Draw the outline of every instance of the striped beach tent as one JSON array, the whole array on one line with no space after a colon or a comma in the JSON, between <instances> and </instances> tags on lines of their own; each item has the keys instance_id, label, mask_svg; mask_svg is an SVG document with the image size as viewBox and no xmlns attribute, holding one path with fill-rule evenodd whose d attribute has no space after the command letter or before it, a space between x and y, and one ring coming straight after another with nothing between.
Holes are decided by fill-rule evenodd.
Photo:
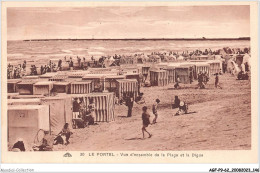
<instances>
[{"instance_id":1,"label":"striped beach tent","mask_svg":"<svg viewBox=\"0 0 260 173\"><path fill-rule=\"evenodd\" d=\"M168 83L168 72L165 70L150 70L150 80L151 86L166 86Z\"/></svg>"},{"instance_id":2,"label":"striped beach tent","mask_svg":"<svg viewBox=\"0 0 260 173\"><path fill-rule=\"evenodd\" d=\"M211 74L210 67L211 66L207 63L200 62L202 63L200 63L195 63L195 70L196 68L195 73L196 80L198 77L198 73L199 75L200 71L204 73L205 71L208 76Z\"/></svg>"},{"instance_id":3,"label":"striped beach tent","mask_svg":"<svg viewBox=\"0 0 260 173\"><path fill-rule=\"evenodd\" d=\"M210 67L210 74L214 74L219 73L220 70L224 70L222 68L222 61L220 60L210 60L212 61L208 61L208 63Z\"/></svg>"},{"instance_id":4,"label":"striped beach tent","mask_svg":"<svg viewBox=\"0 0 260 173\"><path fill-rule=\"evenodd\" d=\"M92 81L74 81L76 82L72 82L70 85L72 86L70 86L70 90L71 94L84 94L91 93L93 90L93 85Z\"/></svg>"},{"instance_id":5,"label":"striped beach tent","mask_svg":"<svg viewBox=\"0 0 260 173\"><path fill-rule=\"evenodd\" d=\"M105 93L92 93L81 95L83 94L71 94L71 101L72 101L76 98L80 98L78 99L82 100L81 106L82 108L86 107L90 104L89 100L92 98L94 102L95 106L94 111L94 120L97 122L108 122L115 121L114 109L115 105L114 97L114 93L107 93L103 92Z\"/></svg>"},{"instance_id":6,"label":"striped beach tent","mask_svg":"<svg viewBox=\"0 0 260 173\"><path fill-rule=\"evenodd\" d=\"M138 95L138 83L136 79L121 79L116 81L116 96L120 99L122 99L124 94L128 93L129 95L129 93L133 94L134 98L135 99Z\"/></svg>"}]
</instances>

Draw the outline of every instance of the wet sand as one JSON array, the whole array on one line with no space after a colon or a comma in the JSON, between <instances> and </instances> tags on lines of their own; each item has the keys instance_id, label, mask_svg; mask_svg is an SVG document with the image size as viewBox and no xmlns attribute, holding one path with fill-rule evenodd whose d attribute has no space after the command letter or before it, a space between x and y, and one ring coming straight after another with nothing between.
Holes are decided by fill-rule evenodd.
<instances>
[{"instance_id":1,"label":"wet sand","mask_svg":"<svg viewBox=\"0 0 260 173\"><path fill-rule=\"evenodd\" d=\"M197 81L192 84L181 85L182 89L176 90L173 89L173 83L164 87L153 87L141 88L145 98L146 103L141 105L135 104L134 105L132 118L126 118L127 111L127 107L123 105L116 106L115 113L116 121L108 123L98 123L98 125L88 127L84 129L72 129L73 134L70 140L70 144L66 146L59 145L54 147L54 150L87 151L108 150L106 151L129 150L141 151L172 150L249 150L251 147L251 88L250 81L239 81L233 76L229 74L220 75L220 84L224 89L214 89L214 76L211 77L206 89L196 89ZM146 139L142 139L142 134L141 130L142 126L141 113L141 109L144 105L148 106L152 122L153 115L151 110L153 102L158 97L161 101L158 110L159 117L157 123L148 127L148 131L154 135L150 139L146 133ZM171 104L175 95L179 96L181 100L185 100L189 105L189 112L197 111L194 113L177 116L173 116L178 109L171 109Z\"/></svg>"}]
</instances>

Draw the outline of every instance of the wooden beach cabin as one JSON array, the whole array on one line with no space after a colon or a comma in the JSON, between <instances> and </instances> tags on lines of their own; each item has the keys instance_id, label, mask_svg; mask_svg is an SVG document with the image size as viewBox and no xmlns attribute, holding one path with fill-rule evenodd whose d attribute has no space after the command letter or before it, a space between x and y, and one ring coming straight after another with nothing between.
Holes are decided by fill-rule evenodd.
<instances>
[{"instance_id":1,"label":"wooden beach cabin","mask_svg":"<svg viewBox=\"0 0 260 173\"><path fill-rule=\"evenodd\" d=\"M196 57L198 61L199 60L208 60L209 59L208 55L201 55Z\"/></svg>"},{"instance_id":2,"label":"wooden beach cabin","mask_svg":"<svg viewBox=\"0 0 260 173\"><path fill-rule=\"evenodd\" d=\"M116 81L116 96L120 99L122 99L124 94L132 94L134 96L134 100L138 95L138 83L136 79L120 79Z\"/></svg>"},{"instance_id":3,"label":"wooden beach cabin","mask_svg":"<svg viewBox=\"0 0 260 173\"><path fill-rule=\"evenodd\" d=\"M59 81L61 82L55 82L53 85L53 92L60 93L65 93L69 94L70 92L70 86L71 82Z\"/></svg>"},{"instance_id":4,"label":"wooden beach cabin","mask_svg":"<svg viewBox=\"0 0 260 173\"><path fill-rule=\"evenodd\" d=\"M67 81L65 80L69 77L66 75L56 75L54 76L50 78L49 77L49 81L55 81L60 82Z\"/></svg>"},{"instance_id":5,"label":"wooden beach cabin","mask_svg":"<svg viewBox=\"0 0 260 173\"><path fill-rule=\"evenodd\" d=\"M17 84L17 92L21 95L33 95L33 85L37 82L35 81L29 80L25 80L23 81L22 81L18 83Z\"/></svg>"},{"instance_id":6,"label":"wooden beach cabin","mask_svg":"<svg viewBox=\"0 0 260 173\"><path fill-rule=\"evenodd\" d=\"M162 63L163 62L156 64L156 67L160 69L161 70L162 70L168 66L169 65L168 61L167 63L164 62Z\"/></svg>"},{"instance_id":7,"label":"wooden beach cabin","mask_svg":"<svg viewBox=\"0 0 260 173\"><path fill-rule=\"evenodd\" d=\"M7 82L7 92L10 93L15 93L16 92L16 88L18 83L22 81L19 79L8 79Z\"/></svg>"},{"instance_id":8,"label":"wooden beach cabin","mask_svg":"<svg viewBox=\"0 0 260 173\"><path fill-rule=\"evenodd\" d=\"M43 136L44 131L48 131L50 130L49 125L49 111L48 106L44 105L9 105L8 108L7 112L8 124L8 134L7 132L8 138L8 148L11 149L13 145L17 142L17 139L22 138L24 142L26 151L32 151L32 148L35 142L35 137L38 133L39 136Z\"/></svg>"},{"instance_id":9,"label":"wooden beach cabin","mask_svg":"<svg viewBox=\"0 0 260 173\"><path fill-rule=\"evenodd\" d=\"M39 80L39 76L23 76L22 79L23 81L27 80L31 81L32 80L36 81Z\"/></svg>"},{"instance_id":10,"label":"wooden beach cabin","mask_svg":"<svg viewBox=\"0 0 260 173\"><path fill-rule=\"evenodd\" d=\"M40 79L42 80L46 80L47 81L57 75L57 72L48 72L42 75L40 75Z\"/></svg>"},{"instance_id":11,"label":"wooden beach cabin","mask_svg":"<svg viewBox=\"0 0 260 173\"><path fill-rule=\"evenodd\" d=\"M72 94L70 95L72 99L71 98L72 102L75 98L78 98L83 101L81 105L84 107L86 106L86 107L90 104L89 101L90 98L93 98L95 106L94 113L94 120L97 122L108 122L115 121L114 108L115 106L114 93L105 92L103 93L92 93L81 95L83 94Z\"/></svg>"},{"instance_id":12,"label":"wooden beach cabin","mask_svg":"<svg viewBox=\"0 0 260 173\"><path fill-rule=\"evenodd\" d=\"M67 74L68 78L80 78L80 79L85 75L89 73L90 72L86 71L75 70L73 71L69 71Z\"/></svg>"},{"instance_id":13,"label":"wooden beach cabin","mask_svg":"<svg viewBox=\"0 0 260 173\"><path fill-rule=\"evenodd\" d=\"M168 74L166 70L150 70L150 80L151 86L164 86L168 85Z\"/></svg>"},{"instance_id":14,"label":"wooden beach cabin","mask_svg":"<svg viewBox=\"0 0 260 173\"><path fill-rule=\"evenodd\" d=\"M190 83L190 74L193 74L193 70L192 66L187 65L183 66L175 67L175 80L176 82L178 75L180 79L180 81L181 83L186 84Z\"/></svg>"},{"instance_id":15,"label":"wooden beach cabin","mask_svg":"<svg viewBox=\"0 0 260 173\"><path fill-rule=\"evenodd\" d=\"M111 73L112 69L110 68L90 68L92 69L88 69L88 74L104 74Z\"/></svg>"},{"instance_id":16,"label":"wooden beach cabin","mask_svg":"<svg viewBox=\"0 0 260 173\"><path fill-rule=\"evenodd\" d=\"M137 73L127 73L125 74L124 74L126 79L136 79L139 84L141 81L141 74Z\"/></svg>"},{"instance_id":17,"label":"wooden beach cabin","mask_svg":"<svg viewBox=\"0 0 260 173\"><path fill-rule=\"evenodd\" d=\"M53 82L51 81L42 81L35 83L33 86L33 94L36 95L50 95L53 88Z\"/></svg>"},{"instance_id":18,"label":"wooden beach cabin","mask_svg":"<svg viewBox=\"0 0 260 173\"><path fill-rule=\"evenodd\" d=\"M71 98L68 96L57 96L53 97L49 97L41 98L41 104L43 105L47 105L50 112L49 111L50 126L51 134L53 134L57 135L62 129L65 123L69 123L69 126L72 127L72 105Z\"/></svg>"}]
</instances>

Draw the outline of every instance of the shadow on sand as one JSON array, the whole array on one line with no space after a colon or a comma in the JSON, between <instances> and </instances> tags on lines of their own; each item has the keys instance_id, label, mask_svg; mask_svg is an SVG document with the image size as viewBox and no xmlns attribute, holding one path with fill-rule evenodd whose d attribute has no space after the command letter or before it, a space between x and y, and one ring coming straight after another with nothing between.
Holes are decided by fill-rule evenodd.
<instances>
[{"instance_id":1,"label":"shadow on sand","mask_svg":"<svg viewBox=\"0 0 260 173\"><path fill-rule=\"evenodd\" d=\"M135 137L135 138L124 139L127 140L143 140L143 138L139 138Z\"/></svg>"},{"instance_id":2,"label":"shadow on sand","mask_svg":"<svg viewBox=\"0 0 260 173\"><path fill-rule=\"evenodd\" d=\"M124 116L118 116L116 117L123 118L128 118L130 117Z\"/></svg>"}]
</instances>

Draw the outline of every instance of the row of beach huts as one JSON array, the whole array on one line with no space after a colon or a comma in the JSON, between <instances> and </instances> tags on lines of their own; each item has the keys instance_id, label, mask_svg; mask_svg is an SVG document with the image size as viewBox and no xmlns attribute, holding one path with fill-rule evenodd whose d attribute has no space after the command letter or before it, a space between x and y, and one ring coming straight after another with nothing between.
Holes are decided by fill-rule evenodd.
<instances>
[{"instance_id":1,"label":"row of beach huts","mask_svg":"<svg viewBox=\"0 0 260 173\"><path fill-rule=\"evenodd\" d=\"M208 75L217 74L222 67L222 62L219 60L211 60L203 61L199 60L193 61L186 61L175 63L155 63L143 64L123 65L119 67L99 68L90 68L86 71L80 70L64 71L60 71L53 73L47 73L43 75L33 76L25 76L20 79L8 79L7 82L8 97L7 101L8 105L8 141L11 146L16 142L18 138L23 138L29 149L37 140L38 133L42 133L42 131L48 131L53 135L57 135L60 131L65 123L72 124L73 100L78 97L86 107L89 103L89 99L93 97L95 105L95 117L94 118L96 122L108 122L115 121L114 109L118 99L122 99L125 93L130 93L136 98L140 92L140 88L145 81L145 79L150 81L151 86L165 86L175 82L178 75L182 83L189 83L189 78L191 71L196 81L197 75L200 71L206 72Z\"/></svg>"}]
</instances>

